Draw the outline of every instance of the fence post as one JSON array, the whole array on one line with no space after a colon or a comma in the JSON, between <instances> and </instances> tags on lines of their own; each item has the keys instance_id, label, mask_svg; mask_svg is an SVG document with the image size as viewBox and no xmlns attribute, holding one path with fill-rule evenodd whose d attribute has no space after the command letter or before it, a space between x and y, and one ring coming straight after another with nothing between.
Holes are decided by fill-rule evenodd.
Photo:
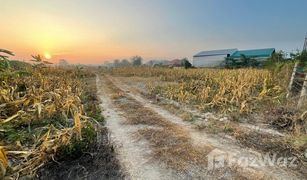
<instances>
[{"instance_id":1,"label":"fence post","mask_svg":"<svg viewBox=\"0 0 307 180\"><path fill-rule=\"evenodd\" d=\"M307 73L306 73L302 89L300 97L298 103L298 108L301 108L304 104L306 99L307 93Z\"/></svg>"},{"instance_id":2,"label":"fence post","mask_svg":"<svg viewBox=\"0 0 307 180\"><path fill-rule=\"evenodd\" d=\"M288 88L288 92L286 98L289 98L291 95L292 88L295 77L299 62L296 62L294 67L293 70L290 81Z\"/></svg>"}]
</instances>

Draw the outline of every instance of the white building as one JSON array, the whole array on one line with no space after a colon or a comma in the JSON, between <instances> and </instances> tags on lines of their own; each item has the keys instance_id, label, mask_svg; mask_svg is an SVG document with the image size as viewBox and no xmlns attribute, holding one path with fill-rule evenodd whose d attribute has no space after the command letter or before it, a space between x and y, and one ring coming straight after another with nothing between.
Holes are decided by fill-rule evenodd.
<instances>
[{"instance_id":1,"label":"white building","mask_svg":"<svg viewBox=\"0 0 307 180\"><path fill-rule=\"evenodd\" d=\"M239 50L237 49L224 49L222 50L217 50L207 51L203 51L193 56L193 66L196 67L218 67L222 65L225 61L225 58L230 56L237 51Z\"/></svg>"}]
</instances>

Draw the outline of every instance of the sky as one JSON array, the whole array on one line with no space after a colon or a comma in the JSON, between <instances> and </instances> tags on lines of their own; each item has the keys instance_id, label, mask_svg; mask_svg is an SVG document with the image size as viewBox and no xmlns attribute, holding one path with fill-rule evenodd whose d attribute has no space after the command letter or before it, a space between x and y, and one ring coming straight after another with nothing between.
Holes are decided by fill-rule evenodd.
<instances>
[{"instance_id":1,"label":"sky","mask_svg":"<svg viewBox=\"0 0 307 180\"><path fill-rule=\"evenodd\" d=\"M67 59L70 63L99 64L116 59L130 58L131 56L138 55L142 56L145 60L158 59L190 58L199 51L229 48L247 49L272 47L278 50L291 51L302 48L307 30L307 14L306 10L307 0L183 0L0 0L1 8L0 23L0 48L12 50L16 55L15 59L29 60L33 54L42 54L52 62L56 62L60 59Z\"/></svg>"}]
</instances>

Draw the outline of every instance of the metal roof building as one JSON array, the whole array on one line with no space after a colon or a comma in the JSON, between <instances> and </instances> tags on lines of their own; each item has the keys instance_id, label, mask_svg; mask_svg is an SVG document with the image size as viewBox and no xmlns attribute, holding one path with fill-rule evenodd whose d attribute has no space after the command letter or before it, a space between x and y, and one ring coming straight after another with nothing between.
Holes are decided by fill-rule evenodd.
<instances>
[{"instance_id":1,"label":"metal roof building","mask_svg":"<svg viewBox=\"0 0 307 180\"><path fill-rule=\"evenodd\" d=\"M200 52L197 54L193 56L193 66L196 67L216 67L220 66L224 63L225 59L225 58L230 56L237 51L239 50L237 49L221 49L223 50L218 50L204 51Z\"/></svg>"},{"instance_id":2,"label":"metal roof building","mask_svg":"<svg viewBox=\"0 0 307 180\"><path fill-rule=\"evenodd\" d=\"M267 48L265 49L259 49L247 50L243 50L237 51L230 56L230 58L234 58L235 59L243 57L241 56L243 55L247 57L247 58L264 59L270 58L275 51L275 49L273 48Z\"/></svg>"}]
</instances>

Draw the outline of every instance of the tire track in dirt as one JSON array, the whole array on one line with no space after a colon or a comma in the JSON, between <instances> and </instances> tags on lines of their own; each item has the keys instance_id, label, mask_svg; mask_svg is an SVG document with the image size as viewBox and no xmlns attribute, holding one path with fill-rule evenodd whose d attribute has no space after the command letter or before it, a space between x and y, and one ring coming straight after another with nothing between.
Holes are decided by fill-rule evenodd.
<instances>
[{"instance_id":1,"label":"tire track in dirt","mask_svg":"<svg viewBox=\"0 0 307 180\"><path fill-rule=\"evenodd\" d=\"M162 179L180 179L175 173L170 170L166 170L158 164L149 160L151 151L147 142L145 141L137 141L130 136L136 132L139 128L135 126L125 125L123 123L125 120L116 109L113 105L107 88L98 76L97 77L96 82L98 89L98 94L101 101L102 101L101 106L103 110L103 114L106 118L106 126L110 131L111 139L115 145L116 151L118 154L120 162L123 167L125 172L130 179L147 179L151 180Z\"/></svg>"},{"instance_id":2,"label":"tire track in dirt","mask_svg":"<svg viewBox=\"0 0 307 180\"><path fill-rule=\"evenodd\" d=\"M184 122L181 118L174 115L165 110L158 106L151 103L146 99L134 93L131 93L129 87L122 83L114 77L107 76L107 78L111 80L114 85L123 91L132 98L143 105L144 107L148 108L154 112L158 114L169 121L184 128L189 133L191 138L194 142L194 144L202 144L209 145L217 149L222 152L235 157L239 158L243 156L249 157L253 157L257 158L260 153L246 149L241 149L243 148L238 146L233 142L229 142L229 139L224 139L220 137L209 135L203 132L196 131L190 123ZM265 179L304 179L297 174L291 171L288 171L282 168L278 167L267 167L257 166L255 167L249 167L236 169L242 174L248 174L252 179L261 177Z\"/></svg>"}]
</instances>

